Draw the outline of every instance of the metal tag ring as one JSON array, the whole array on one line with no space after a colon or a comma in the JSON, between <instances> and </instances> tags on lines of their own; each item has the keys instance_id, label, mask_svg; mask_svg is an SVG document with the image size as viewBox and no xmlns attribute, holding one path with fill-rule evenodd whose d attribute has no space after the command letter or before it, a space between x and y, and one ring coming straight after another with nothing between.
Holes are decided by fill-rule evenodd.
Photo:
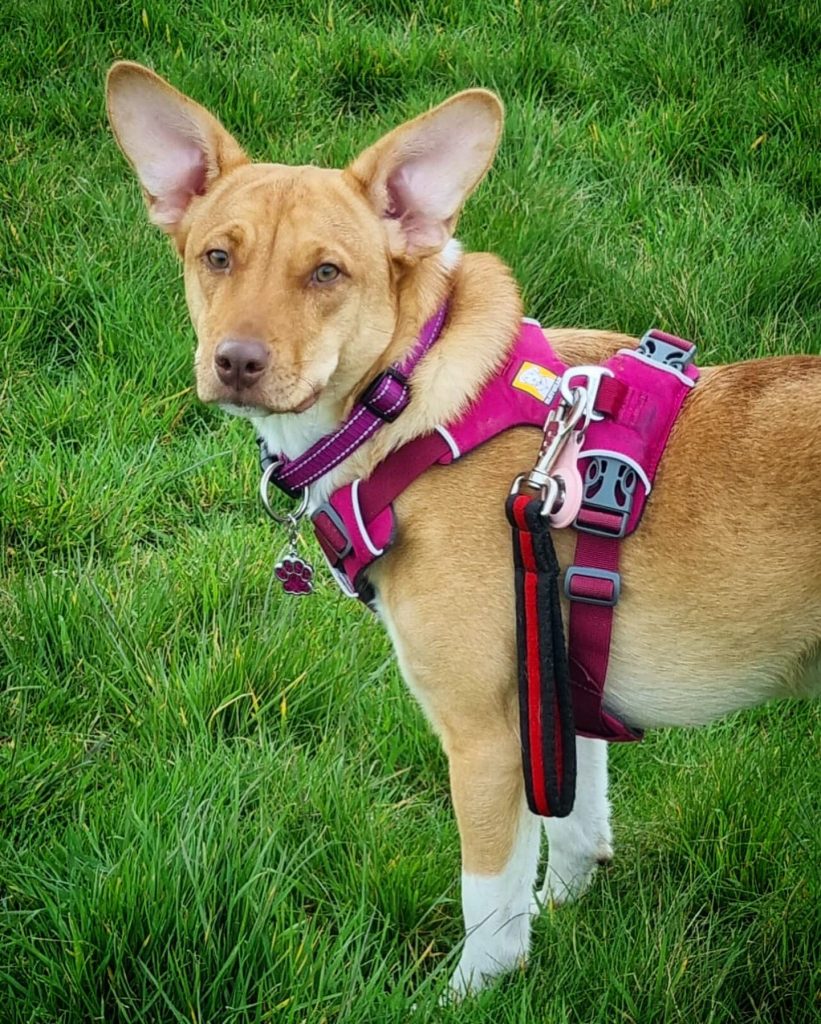
<instances>
[{"instance_id":1,"label":"metal tag ring","mask_svg":"<svg viewBox=\"0 0 821 1024\"><path fill-rule=\"evenodd\" d=\"M269 490L272 478L279 467L280 462L273 462L262 473L259 490L261 501L266 512L272 520L279 524L292 524L298 521L306 513L308 506L308 495L307 488L304 489L297 508L293 511L283 515L276 512L272 507L269 501Z\"/></svg>"}]
</instances>

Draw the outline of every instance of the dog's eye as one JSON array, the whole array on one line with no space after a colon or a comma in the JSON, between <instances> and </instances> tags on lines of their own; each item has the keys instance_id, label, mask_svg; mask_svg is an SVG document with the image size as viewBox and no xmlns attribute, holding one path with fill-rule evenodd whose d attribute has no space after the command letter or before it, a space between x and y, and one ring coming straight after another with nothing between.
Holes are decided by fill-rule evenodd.
<instances>
[{"instance_id":1,"label":"dog's eye","mask_svg":"<svg viewBox=\"0 0 821 1024\"><path fill-rule=\"evenodd\" d=\"M227 251L220 249L212 249L207 251L205 255L207 263L212 269L219 270L227 270L230 264L230 258Z\"/></svg>"},{"instance_id":2,"label":"dog's eye","mask_svg":"<svg viewBox=\"0 0 821 1024\"><path fill-rule=\"evenodd\" d=\"M323 284L328 283L336 279L341 273L338 267L331 263L323 263L316 268L313 273L313 280L318 283Z\"/></svg>"}]
</instances>

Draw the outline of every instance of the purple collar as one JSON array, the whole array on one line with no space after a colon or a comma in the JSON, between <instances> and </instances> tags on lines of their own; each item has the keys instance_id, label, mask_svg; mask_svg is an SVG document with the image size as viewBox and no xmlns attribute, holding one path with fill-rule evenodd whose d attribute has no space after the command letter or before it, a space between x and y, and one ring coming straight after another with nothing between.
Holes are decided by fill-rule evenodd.
<instances>
[{"instance_id":1,"label":"purple collar","mask_svg":"<svg viewBox=\"0 0 821 1024\"><path fill-rule=\"evenodd\" d=\"M371 382L357 401L346 420L339 428L325 435L300 456L289 461L283 454L271 455L262 438L258 439L261 462L266 481L274 484L291 497L300 497L306 487L320 479L346 459L377 431L385 423L393 422L410 402L410 384L408 379L415 367L439 337L448 311L447 300L424 325L414 346L404 359L390 366Z\"/></svg>"}]
</instances>

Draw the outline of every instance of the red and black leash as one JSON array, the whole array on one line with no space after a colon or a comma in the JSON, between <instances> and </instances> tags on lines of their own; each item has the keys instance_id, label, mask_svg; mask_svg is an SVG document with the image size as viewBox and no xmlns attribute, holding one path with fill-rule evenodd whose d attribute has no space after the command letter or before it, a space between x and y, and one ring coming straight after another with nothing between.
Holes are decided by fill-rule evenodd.
<instances>
[{"instance_id":1,"label":"red and black leash","mask_svg":"<svg viewBox=\"0 0 821 1024\"><path fill-rule=\"evenodd\" d=\"M538 815L560 817L568 815L574 803L576 774L576 750L572 692L558 590L559 567L546 518L541 514L542 498L521 495L508 498L506 509L513 533L515 573L519 697L522 754L527 799L531 811Z\"/></svg>"}]
</instances>

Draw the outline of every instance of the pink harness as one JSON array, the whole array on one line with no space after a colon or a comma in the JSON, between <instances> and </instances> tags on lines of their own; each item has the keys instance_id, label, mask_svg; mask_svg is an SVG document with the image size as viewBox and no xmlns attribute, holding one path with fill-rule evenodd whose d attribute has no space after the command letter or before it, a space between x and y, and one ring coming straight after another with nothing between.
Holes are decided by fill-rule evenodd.
<instances>
[{"instance_id":1,"label":"pink harness","mask_svg":"<svg viewBox=\"0 0 821 1024\"><path fill-rule=\"evenodd\" d=\"M637 350L622 350L602 365L614 375L600 377L594 408L596 417L587 428L579 459L584 478L580 507L574 523L578 537L574 564L564 574L565 595L570 599L570 663L577 734L613 740L635 740L641 737L604 709L602 699L608 662L613 610L622 588L618 568L620 540L637 528L661 456L682 403L699 376L691 362L695 349L690 343L659 331L650 331ZM552 350L537 322L525 320L503 370L491 380L461 418L405 445L388 456L367 480L358 480L337 490L312 516L316 536L344 593L370 602L373 593L365 578L368 567L390 547L397 525L392 503L431 464L449 464L509 428L528 425L543 429L547 412L560 402L560 381L568 368ZM569 377L570 386L587 375Z\"/></svg>"},{"instance_id":2,"label":"pink harness","mask_svg":"<svg viewBox=\"0 0 821 1024\"><path fill-rule=\"evenodd\" d=\"M578 534L574 563L564 573L564 593L570 602L569 651L576 733L612 741L641 739L638 734L602 707L614 610L620 595L619 553L621 540L637 528L668 438L682 404L699 375L692 363L696 348L689 342L657 330L648 331L636 350L621 350L601 366L568 368L555 354L535 321L525 320L503 369L490 380L462 417L410 442L390 454L366 480L357 480L337 490L312 516L316 535L333 573L345 594L371 603L373 596L366 569L391 546L397 530L393 502L430 465L448 465L509 428L527 426L545 430L545 420L578 385L584 385L591 399L584 430L578 434L565 473L569 482L578 464L582 476L573 509L576 518L553 525L573 525ZM299 476L303 460L314 480L331 468L317 463L316 452L348 450L352 419L361 419L360 409L374 410L373 391L397 386L396 375L404 388L411 369L436 339L444 318L444 308L426 325L409 362L377 378L344 426L297 461L271 460L273 470L292 479L278 485L295 494L306 484ZM393 406L407 404L406 390L403 399L388 395L389 417L376 410L382 420L395 419Z\"/></svg>"}]
</instances>

